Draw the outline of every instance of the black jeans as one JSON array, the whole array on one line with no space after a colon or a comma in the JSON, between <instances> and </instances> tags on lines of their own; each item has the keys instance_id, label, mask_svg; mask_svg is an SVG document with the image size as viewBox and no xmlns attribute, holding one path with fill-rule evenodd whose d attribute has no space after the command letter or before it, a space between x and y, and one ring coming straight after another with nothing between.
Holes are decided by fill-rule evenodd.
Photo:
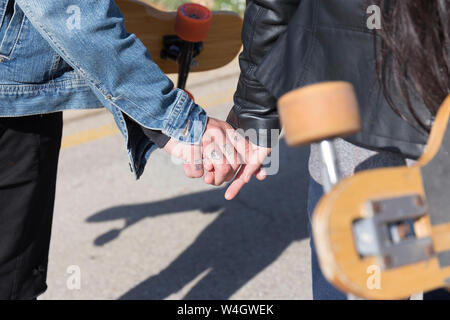
<instances>
[{"instance_id":1,"label":"black jeans","mask_svg":"<svg viewBox=\"0 0 450 320\"><path fill-rule=\"evenodd\" d=\"M0 118L0 299L33 299L45 291L47 287L46 282L49 247L54 204L57 168L62 132L62 112L51 114L12 118Z\"/></svg>"}]
</instances>

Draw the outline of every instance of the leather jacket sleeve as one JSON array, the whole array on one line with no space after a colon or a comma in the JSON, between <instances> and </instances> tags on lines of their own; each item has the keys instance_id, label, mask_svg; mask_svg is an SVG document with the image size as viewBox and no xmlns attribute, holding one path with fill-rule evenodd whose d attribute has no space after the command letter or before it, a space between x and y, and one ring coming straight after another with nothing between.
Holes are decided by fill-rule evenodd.
<instances>
[{"instance_id":1,"label":"leather jacket sleeve","mask_svg":"<svg viewBox=\"0 0 450 320\"><path fill-rule=\"evenodd\" d=\"M236 92L234 96L234 105L227 118L227 122L235 128L244 130L253 129L259 130L264 129L276 129L280 130L279 118L276 105L277 101L264 87L256 78L254 73L258 65L271 48L278 38L286 29L290 19L299 5L301 0L248 0L244 17L244 21L242 33L243 51L239 57L239 61L241 72ZM269 135L259 135L258 141L251 141L261 146L267 147L272 145L271 140L264 137ZM256 139L249 135L250 140Z\"/></svg>"}]
</instances>

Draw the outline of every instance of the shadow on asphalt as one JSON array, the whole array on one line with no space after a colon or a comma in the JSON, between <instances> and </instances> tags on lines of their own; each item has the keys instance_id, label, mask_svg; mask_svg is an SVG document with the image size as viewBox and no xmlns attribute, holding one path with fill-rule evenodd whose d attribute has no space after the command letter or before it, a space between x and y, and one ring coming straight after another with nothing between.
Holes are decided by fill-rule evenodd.
<instances>
[{"instance_id":1,"label":"shadow on asphalt","mask_svg":"<svg viewBox=\"0 0 450 320\"><path fill-rule=\"evenodd\" d=\"M178 291L201 274L206 274L186 295L183 299L227 299L254 277L275 261L291 243L308 237L306 203L308 184L307 162L309 149L304 148L288 149L283 140L280 147L280 169L278 175L270 176L264 182L252 181L235 200L228 202L223 198L224 188L187 195L145 204L120 206L104 210L89 217L87 221L92 223L116 220L126 220L123 229L114 229L98 237L94 242L98 247L118 238L123 230L143 219L187 211L199 210L205 214L218 212L218 217L204 229L187 249L158 274L150 277L124 294L120 299L163 299Z\"/></svg>"}]
</instances>

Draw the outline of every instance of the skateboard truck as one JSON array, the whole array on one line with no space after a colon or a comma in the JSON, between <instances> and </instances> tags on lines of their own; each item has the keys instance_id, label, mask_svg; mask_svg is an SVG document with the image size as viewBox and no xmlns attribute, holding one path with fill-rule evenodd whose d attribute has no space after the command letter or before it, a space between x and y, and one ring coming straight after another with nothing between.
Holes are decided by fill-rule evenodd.
<instances>
[{"instance_id":1,"label":"skateboard truck","mask_svg":"<svg viewBox=\"0 0 450 320\"><path fill-rule=\"evenodd\" d=\"M167 35L163 37L163 49L161 50L160 57L163 59L168 59L179 63L179 59L181 55L181 51L183 50L183 46L185 41L180 38L176 35ZM194 43L193 53L192 57L195 59L192 59L191 67L197 67L198 63L195 58L197 56L202 52L203 46L203 42Z\"/></svg>"},{"instance_id":2,"label":"skateboard truck","mask_svg":"<svg viewBox=\"0 0 450 320\"><path fill-rule=\"evenodd\" d=\"M202 5L192 3L188 3L180 6L177 11L177 15L175 23L175 29L176 35L168 35L163 37L163 48L161 52L161 58L167 58L178 62L178 80L177 87L181 89L185 90L186 83L191 67L196 65L195 57L201 53L203 46L202 42L208 35L212 14L210 10Z\"/></svg>"},{"instance_id":3,"label":"skateboard truck","mask_svg":"<svg viewBox=\"0 0 450 320\"><path fill-rule=\"evenodd\" d=\"M387 270L427 260L434 256L433 242L431 237L419 237L414 230L414 222L426 215L428 211L426 202L419 194L401 197L369 201L363 209L368 217L354 222L353 227L353 234L357 251L362 257L373 256L377 257L380 267ZM340 173L332 140L324 140L319 143L322 163L322 177L324 190L327 194L340 180Z\"/></svg>"},{"instance_id":4,"label":"skateboard truck","mask_svg":"<svg viewBox=\"0 0 450 320\"><path fill-rule=\"evenodd\" d=\"M419 195L410 195L401 197L369 201L364 208L367 218L356 220L353 225L353 234L357 251L362 257L373 256L377 257L380 267L387 270L430 259L434 256L433 242L430 237L418 237L414 230L414 222L426 215L428 211L425 200ZM324 190L327 194L340 180L340 174L336 159L336 154L332 140L322 140L320 144L320 151L323 165L322 177Z\"/></svg>"},{"instance_id":5,"label":"skateboard truck","mask_svg":"<svg viewBox=\"0 0 450 320\"><path fill-rule=\"evenodd\" d=\"M434 256L433 243L431 237L421 237L414 231L414 222L426 215L428 211L427 205L422 197L418 195L409 195L401 197L369 201L364 208L367 217L354 222L353 227L353 233L355 240L357 252L363 257L368 256L374 256L378 258L380 267L386 270L430 259Z\"/></svg>"}]
</instances>

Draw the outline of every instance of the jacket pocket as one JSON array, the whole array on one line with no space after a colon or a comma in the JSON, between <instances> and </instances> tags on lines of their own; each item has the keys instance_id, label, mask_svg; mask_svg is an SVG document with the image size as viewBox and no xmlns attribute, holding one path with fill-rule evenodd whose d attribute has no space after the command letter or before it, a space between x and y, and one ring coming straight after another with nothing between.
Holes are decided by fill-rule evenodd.
<instances>
[{"instance_id":1,"label":"jacket pocket","mask_svg":"<svg viewBox=\"0 0 450 320\"><path fill-rule=\"evenodd\" d=\"M25 16L23 12L18 5L14 0L7 0L4 5L4 10L1 18L0 25L0 57L8 59L10 58L12 54L20 36L21 31Z\"/></svg>"}]
</instances>

